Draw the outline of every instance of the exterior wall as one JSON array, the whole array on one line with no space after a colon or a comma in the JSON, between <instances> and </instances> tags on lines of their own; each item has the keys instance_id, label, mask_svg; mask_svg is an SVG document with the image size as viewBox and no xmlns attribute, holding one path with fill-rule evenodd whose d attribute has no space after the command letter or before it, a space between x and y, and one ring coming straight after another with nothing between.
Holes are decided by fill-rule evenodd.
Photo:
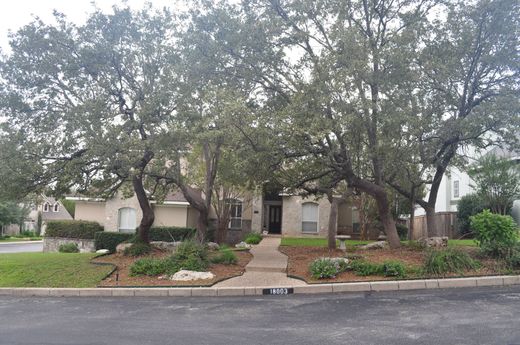
<instances>
[{"instance_id":1,"label":"exterior wall","mask_svg":"<svg viewBox=\"0 0 520 345\"><path fill-rule=\"evenodd\" d=\"M94 202L80 201L76 201L75 215L75 219L81 220L92 221L98 222L99 224L104 225L105 221L105 202Z\"/></svg>"},{"instance_id":2,"label":"exterior wall","mask_svg":"<svg viewBox=\"0 0 520 345\"><path fill-rule=\"evenodd\" d=\"M304 199L299 196L284 196L282 204L282 235L287 236L327 236L328 221L330 210L330 202L325 198L308 198ZM313 202L318 204L318 233L302 233L302 204L307 202Z\"/></svg>"},{"instance_id":3,"label":"exterior wall","mask_svg":"<svg viewBox=\"0 0 520 345\"><path fill-rule=\"evenodd\" d=\"M263 201L262 197L258 196L254 196L252 199L252 208L251 227L251 231L259 233L262 232L262 226L263 220L262 222L263 212Z\"/></svg>"},{"instance_id":4,"label":"exterior wall","mask_svg":"<svg viewBox=\"0 0 520 345\"><path fill-rule=\"evenodd\" d=\"M137 198L135 195L131 198L125 199L118 195L114 196L116 197L110 199L105 202L105 231L118 232L119 209L126 207L134 208L136 211L136 224L138 225L140 220L142 219L142 212L139 206Z\"/></svg>"},{"instance_id":5,"label":"exterior wall","mask_svg":"<svg viewBox=\"0 0 520 345\"><path fill-rule=\"evenodd\" d=\"M153 226L174 226L183 227L187 226L188 214L188 209L186 206L162 205L154 205L155 216L155 220Z\"/></svg>"}]
</instances>

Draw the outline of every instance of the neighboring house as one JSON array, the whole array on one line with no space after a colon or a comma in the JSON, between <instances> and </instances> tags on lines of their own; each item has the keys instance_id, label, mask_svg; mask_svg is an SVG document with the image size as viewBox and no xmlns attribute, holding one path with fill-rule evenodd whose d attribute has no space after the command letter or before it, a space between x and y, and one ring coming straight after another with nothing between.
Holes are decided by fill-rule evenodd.
<instances>
[{"instance_id":1,"label":"neighboring house","mask_svg":"<svg viewBox=\"0 0 520 345\"><path fill-rule=\"evenodd\" d=\"M18 234L22 231L37 231L38 215L41 214L41 219L42 221L40 234L44 235L47 221L54 220L72 220L72 217L60 201L55 199L55 198L42 195L38 203L31 204L29 213L25 219L21 229L19 225L13 224L4 229L4 234L14 235Z\"/></svg>"},{"instance_id":2,"label":"neighboring house","mask_svg":"<svg viewBox=\"0 0 520 345\"><path fill-rule=\"evenodd\" d=\"M253 194L241 200L232 200L228 237L228 241L233 242L240 241L248 232L266 232L272 234L280 234L286 236L318 236L323 237L327 235L328 220L330 209L330 204L326 198L303 198L299 196L279 193L261 194ZM72 197L67 198L76 202L75 219L82 220L96 221L105 227L105 231L134 232L140 221L142 215L136 196L126 199L119 195L107 200L96 198ZM196 227L198 212L190 206L181 193L177 192L167 196L163 202L159 203L152 200L151 204L155 212L155 221L153 226L165 226ZM344 203L339 206L338 215L338 233L355 235L359 228L357 211L348 203ZM215 219L215 213L211 212L210 218Z\"/></svg>"},{"instance_id":3,"label":"neighboring house","mask_svg":"<svg viewBox=\"0 0 520 345\"><path fill-rule=\"evenodd\" d=\"M474 183L466 171L465 172L453 167L444 176L440 186L436 204L436 213L457 212L457 204L461 197L474 192ZM520 164L520 152L495 147L484 155L494 155L514 161L518 164ZM516 200L513 204L512 215L516 222L520 225L520 200ZM416 212L417 217L425 214L424 209L418 208Z\"/></svg>"}]
</instances>

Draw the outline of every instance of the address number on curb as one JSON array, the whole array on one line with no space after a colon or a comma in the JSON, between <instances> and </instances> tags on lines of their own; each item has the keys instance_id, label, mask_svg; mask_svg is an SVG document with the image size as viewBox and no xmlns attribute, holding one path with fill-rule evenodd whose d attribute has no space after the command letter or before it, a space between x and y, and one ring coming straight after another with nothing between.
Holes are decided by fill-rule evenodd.
<instances>
[{"instance_id":1,"label":"address number on curb","mask_svg":"<svg viewBox=\"0 0 520 345\"><path fill-rule=\"evenodd\" d=\"M292 288L266 288L268 289L263 289L263 295L285 295L292 294L294 293L294 289Z\"/></svg>"}]
</instances>

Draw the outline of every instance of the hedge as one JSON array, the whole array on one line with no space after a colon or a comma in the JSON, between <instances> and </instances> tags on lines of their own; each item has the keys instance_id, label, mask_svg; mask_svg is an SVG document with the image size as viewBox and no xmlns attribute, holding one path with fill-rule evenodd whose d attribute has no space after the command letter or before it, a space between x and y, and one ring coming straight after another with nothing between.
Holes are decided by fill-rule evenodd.
<instances>
[{"instance_id":1,"label":"hedge","mask_svg":"<svg viewBox=\"0 0 520 345\"><path fill-rule=\"evenodd\" d=\"M108 232L97 232L95 235L95 246L96 250L103 249L107 249L111 252L115 252L117 245L123 242L132 240L135 235L130 233Z\"/></svg>"},{"instance_id":2,"label":"hedge","mask_svg":"<svg viewBox=\"0 0 520 345\"><path fill-rule=\"evenodd\" d=\"M104 230L103 226L96 222L76 220L55 220L53 221L47 221L47 227L45 233L45 237L73 238L78 239L94 239L96 233Z\"/></svg>"},{"instance_id":3,"label":"hedge","mask_svg":"<svg viewBox=\"0 0 520 345\"><path fill-rule=\"evenodd\" d=\"M196 230L192 228L172 227L154 227L150 229L149 234L150 241L161 241L168 242L181 241L193 238L196 232ZM95 234L95 242L96 250L101 249L107 249L111 252L115 252L116 246L121 243L127 241L133 241L135 237L134 233L104 232L99 232Z\"/></svg>"},{"instance_id":4,"label":"hedge","mask_svg":"<svg viewBox=\"0 0 520 345\"><path fill-rule=\"evenodd\" d=\"M196 229L191 228L177 227L152 227L149 233L150 241L163 241L168 242L181 241L195 237Z\"/></svg>"}]
</instances>

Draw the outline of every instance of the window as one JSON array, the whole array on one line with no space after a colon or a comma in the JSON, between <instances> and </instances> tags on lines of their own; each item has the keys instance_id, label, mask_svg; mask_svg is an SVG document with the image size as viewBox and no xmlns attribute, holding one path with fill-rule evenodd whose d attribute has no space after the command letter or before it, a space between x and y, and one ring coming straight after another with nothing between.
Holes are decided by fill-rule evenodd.
<instances>
[{"instance_id":1,"label":"window","mask_svg":"<svg viewBox=\"0 0 520 345\"><path fill-rule=\"evenodd\" d=\"M453 183L453 194L454 198L458 198L459 196L459 181L457 180L456 179Z\"/></svg>"},{"instance_id":2,"label":"window","mask_svg":"<svg viewBox=\"0 0 520 345\"><path fill-rule=\"evenodd\" d=\"M302 206L302 232L318 232L318 205L314 203L304 203Z\"/></svg>"},{"instance_id":3,"label":"window","mask_svg":"<svg viewBox=\"0 0 520 345\"><path fill-rule=\"evenodd\" d=\"M228 202L230 206L230 217L229 228L232 229L241 229L242 227L242 202L238 200L229 200Z\"/></svg>"},{"instance_id":4,"label":"window","mask_svg":"<svg viewBox=\"0 0 520 345\"><path fill-rule=\"evenodd\" d=\"M45 212L49 212L50 207L49 203L45 203L43 207L43 211Z\"/></svg>"},{"instance_id":5,"label":"window","mask_svg":"<svg viewBox=\"0 0 520 345\"><path fill-rule=\"evenodd\" d=\"M132 208L126 207L127 208L123 208L119 209L119 221L118 226L119 232L131 233L135 232L136 228L136 210Z\"/></svg>"},{"instance_id":6,"label":"window","mask_svg":"<svg viewBox=\"0 0 520 345\"><path fill-rule=\"evenodd\" d=\"M59 212L59 204L57 203L55 204L54 205L54 212Z\"/></svg>"}]
</instances>

